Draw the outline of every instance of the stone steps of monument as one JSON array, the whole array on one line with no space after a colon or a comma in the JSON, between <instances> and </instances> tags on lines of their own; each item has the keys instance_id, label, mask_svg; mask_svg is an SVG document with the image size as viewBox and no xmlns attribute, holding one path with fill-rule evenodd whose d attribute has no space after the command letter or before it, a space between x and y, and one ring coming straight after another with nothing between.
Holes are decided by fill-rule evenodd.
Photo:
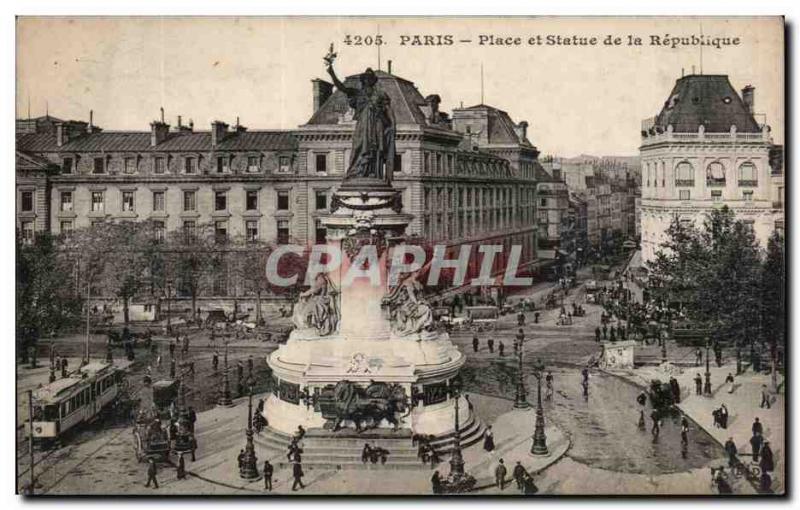
<instances>
[{"instance_id":1,"label":"stone steps of monument","mask_svg":"<svg viewBox=\"0 0 800 510\"><path fill-rule=\"evenodd\" d=\"M302 466L304 470L315 469L329 470L333 469L338 470L419 470L429 468L429 466L416 459L413 461L393 461L390 456L386 464L377 463L373 464L369 462L365 463L360 460L360 456L357 460L338 461L318 460L306 460L305 454L302 459ZM276 463L278 469L289 469L292 463L281 461Z\"/></svg>"}]
</instances>

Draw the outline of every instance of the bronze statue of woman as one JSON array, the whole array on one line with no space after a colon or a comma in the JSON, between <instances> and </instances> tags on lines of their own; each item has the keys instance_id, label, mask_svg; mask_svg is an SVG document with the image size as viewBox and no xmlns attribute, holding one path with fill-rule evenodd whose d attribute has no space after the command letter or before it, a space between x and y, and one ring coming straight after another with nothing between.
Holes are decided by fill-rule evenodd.
<instances>
[{"instance_id":1,"label":"bronze statue of woman","mask_svg":"<svg viewBox=\"0 0 800 510\"><path fill-rule=\"evenodd\" d=\"M395 119L388 95L380 88L376 74L370 67L360 76L360 88L349 87L340 81L333 70L333 61L336 56L332 49L325 58L327 70L335 86L346 95L350 106L354 109L356 124L353 134L352 152L345 180L360 179L377 179L388 185L391 182L395 157Z\"/></svg>"}]
</instances>

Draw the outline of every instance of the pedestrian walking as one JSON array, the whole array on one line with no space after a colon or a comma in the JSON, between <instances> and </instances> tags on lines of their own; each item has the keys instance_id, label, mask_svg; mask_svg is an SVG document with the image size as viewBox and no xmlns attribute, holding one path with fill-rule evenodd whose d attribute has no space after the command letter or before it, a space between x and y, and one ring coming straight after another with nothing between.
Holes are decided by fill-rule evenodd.
<instances>
[{"instance_id":1,"label":"pedestrian walking","mask_svg":"<svg viewBox=\"0 0 800 510\"><path fill-rule=\"evenodd\" d=\"M729 414L727 407L724 403L720 407L720 414L721 426L723 429L727 429L728 420Z\"/></svg>"},{"instance_id":2,"label":"pedestrian walking","mask_svg":"<svg viewBox=\"0 0 800 510\"><path fill-rule=\"evenodd\" d=\"M700 374L699 373L695 376L694 380L696 389L696 395L702 395L702 378Z\"/></svg>"},{"instance_id":3,"label":"pedestrian walking","mask_svg":"<svg viewBox=\"0 0 800 510\"><path fill-rule=\"evenodd\" d=\"M438 470L435 470L431 478L432 490L433 494L441 494L441 476Z\"/></svg>"},{"instance_id":4,"label":"pedestrian walking","mask_svg":"<svg viewBox=\"0 0 800 510\"><path fill-rule=\"evenodd\" d=\"M191 433L194 433L196 420L197 420L197 414L193 407L189 405L188 411L189 425L189 429Z\"/></svg>"},{"instance_id":5,"label":"pedestrian walking","mask_svg":"<svg viewBox=\"0 0 800 510\"><path fill-rule=\"evenodd\" d=\"M729 438L724 445L724 449L728 456L728 467L733 468L736 464L736 460L737 448L734 442L732 437Z\"/></svg>"},{"instance_id":6,"label":"pedestrian walking","mask_svg":"<svg viewBox=\"0 0 800 510\"><path fill-rule=\"evenodd\" d=\"M214 372L218 372L219 360L219 353L215 350L213 354L212 355L212 367Z\"/></svg>"},{"instance_id":7,"label":"pedestrian walking","mask_svg":"<svg viewBox=\"0 0 800 510\"><path fill-rule=\"evenodd\" d=\"M154 488L158 490L159 486L157 479L157 467L155 463L154 459L150 458L147 471L147 481L145 487L150 487L151 482L154 484Z\"/></svg>"},{"instance_id":8,"label":"pedestrian walking","mask_svg":"<svg viewBox=\"0 0 800 510\"><path fill-rule=\"evenodd\" d=\"M554 391L553 383L554 379L550 370L548 372L545 378L546 385L546 389L545 400L548 401L552 400Z\"/></svg>"},{"instance_id":9,"label":"pedestrian walking","mask_svg":"<svg viewBox=\"0 0 800 510\"><path fill-rule=\"evenodd\" d=\"M750 443L752 451L752 461L758 463L759 461L759 457L763 442L763 438L762 435L754 433L750 440Z\"/></svg>"},{"instance_id":10,"label":"pedestrian walking","mask_svg":"<svg viewBox=\"0 0 800 510\"><path fill-rule=\"evenodd\" d=\"M728 386L728 393L731 394L734 392L734 376L729 372L726 377L725 382Z\"/></svg>"},{"instance_id":11,"label":"pedestrian walking","mask_svg":"<svg viewBox=\"0 0 800 510\"><path fill-rule=\"evenodd\" d=\"M489 348L490 353L494 353L494 340L490 338L489 340L488 338L487 344Z\"/></svg>"},{"instance_id":12,"label":"pedestrian walking","mask_svg":"<svg viewBox=\"0 0 800 510\"><path fill-rule=\"evenodd\" d=\"M495 478L496 484L502 491L505 487L505 480L507 473L507 469L504 464L504 460L501 458L498 465L495 470Z\"/></svg>"},{"instance_id":13,"label":"pedestrian walking","mask_svg":"<svg viewBox=\"0 0 800 510\"><path fill-rule=\"evenodd\" d=\"M602 327L602 336L604 340L607 339L608 333L608 328L606 324L604 323Z\"/></svg>"},{"instance_id":14,"label":"pedestrian walking","mask_svg":"<svg viewBox=\"0 0 800 510\"><path fill-rule=\"evenodd\" d=\"M517 488L521 491L523 490L524 486L523 486L525 478L528 474L524 467L522 466L520 461L517 461L512 474L515 481L517 485Z\"/></svg>"},{"instance_id":15,"label":"pedestrian walking","mask_svg":"<svg viewBox=\"0 0 800 510\"><path fill-rule=\"evenodd\" d=\"M298 461L293 464L293 480L292 491L296 491L298 486L302 489L306 487L302 484L302 478L304 474L301 463Z\"/></svg>"},{"instance_id":16,"label":"pedestrian walking","mask_svg":"<svg viewBox=\"0 0 800 510\"><path fill-rule=\"evenodd\" d=\"M759 466L762 472L770 472L775 469L773 452L772 451L768 440L764 439L762 446L760 450L760 455Z\"/></svg>"},{"instance_id":17,"label":"pedestrian walking","mask_svg":"<svg viewBox=\"0 0 800 510\"><path fill-rule=\"evenodd\" d=\"M362 450L362 454L361 457L362 463L366 464L370 458L372 450L369 444L370 443L365 443Z\"/></svg>"},{"instance_id":18,"label":"pedestrian walking","mask_svg":"<svg viewBox=\"0 0 800 510\"><path fill-rule=\"evenodd\" d=\"M596 342L598 342L599 343L601 339L601 331L599 327L596 327L595 332L595 336Z\"/></svg>"},{"instance_id":19,"label":"pedestrian walking","mask_svg":"<svg viewBox=\"0 0 800 510\"><path fill-rule=\"evenodd\" d=\"M272 490L272 485L273 469L274 469L269 460L265 460L263 468L265 487L264 485L265 490L270 491Z\"/></svg>"},{"instance_id":20,"label":"pedestrian walking","mask_svg":"<svg viewBox=\"0 0 800 510\"><path fill-rule=\"evenodd\" d=\"M472 340L473 352L477 353L479 350L479 340L477 336L478 335L474 335Z\"/></svg>"},{"instance_id":21,"label":"pedestrian walking","mask_svg":"<svg viewBox=\"0 0 800 510\"><path fill-rule=\"evenodd\" d=\"M502 358L504 355L504 349L505 347L503 342L501 341L500 340L498 346L499 354Z\"/></svg>"},{"instance_id":22,"label":"pedestrian walking","mask_svg":"<svg viewBox=\"0 0 800 510\"><path fill-rule=\"evenodd\" d=\"M523 483L523 494L528 495L532 495L537 493L539 489L534 483L533 478L530 474L526 474Z\"/></svg>"},{"instance_id":23,"label":"pedestrian walking","mask_svg":"<svg viewBox=\"0 0 800 510\"><path fill-rule=\"evenodd\" d=\"M190 437L190 441L191 451L190 449L191 457L191 461L193 462L197 461L196 460L197 440L194 434L193 433Z\"/></svg>"},{"instance_id":24,"label":"pedestrian walking","mask_svg":"<svg viewBox=\"0 0 800 510\"><path fill-rule=\"evenodd\" d=\"M489 426L484 433L484 444L483 446L485 451L489 452L493 451L495 447L493 435L492 428L493 427Z\"/></svg>"},{"instance_id":25,"label":"pedestrian walking","mask_svg":"<svg viewBox=\"0 0 800 510\"><path fill-rule=\"evenodd\" d=\"M651 432L654 438L658 437L660 433L660 421L658 413L656 410L653 410L650 417L652 421Z\"/></svg>"},{"instance_id":26,"label":"pedestrian walking","mask_svg":"<svg viewBox=\"0 0 800 510\"><path fill-rule=\"evenodd\" d=\"M185 467L185 463L183 454L180 454L178 463L177 468L177 480L181 480L185 479L186 475Z\"/></svg>"},{"instance_id":27,"label":"pedestrian walking","mask_svg":"<svg viewBox=\"0 0 800 510\"><path fill-rule=\"evenodd\" d=\"M763 408L770 409L770 398L768 390L766 384L762 384L761 395L761 399L760 408Z\"/></svg>"}]
</instances>

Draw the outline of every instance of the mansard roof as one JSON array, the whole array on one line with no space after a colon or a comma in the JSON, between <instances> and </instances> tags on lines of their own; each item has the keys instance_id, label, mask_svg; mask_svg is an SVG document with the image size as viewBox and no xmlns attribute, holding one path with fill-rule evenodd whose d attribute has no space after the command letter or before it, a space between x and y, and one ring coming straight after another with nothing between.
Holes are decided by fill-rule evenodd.
<instances>
[{"instance_id":1,"label":"mansard roof","mask_svg":"<svg viewBox=\"0 0 800 510\"><path fill-rule=\"evenodd\" d=\"M427 105L425 99L416 87L413 82L383 71L377 70L375 74L378 80L378 86L389 96L397 124L410 124L427 125L426 119L420 107ZM320 108L316 111L308 121L308 125L325 125L338 124L342 114L346 113L349 108L348 100L344 93L336 89ZM344 81L345 87L360 88L360 80L363 73L349 76Z\"/></svg>"},{"instance_id":2,"label":"mansard roof","mask_svg":"<svg viewBox=\"0 0 800 510\"><path fill-rule=\"evenodd\" d=\"M498 108L484 104L480 104L465 108L462 110L482 111L486 112L488 119L488 143L493 145L518 144L532 146L531 142L526 138L518 135L515 128L515 124L508 113Z\"/></svg>"},{"instance_id":3,"label":"mansard roof","mask_svg":"<svg viewBox=\"0 0 800 510\"><path fill-rule=\"evenodd\" d=\"M655 127L666 132L668 124L673 126L673 132L682 133L696 133L702 123L706 132L717 133L725 133L730 131L731 126L735 125L738 132L756 133L761 130L753 115L730 83L727 75L688 75L677 80L661 111L655 119Z\"/></svg>"},{"instance_id":4,"label":"mansard roof","mask_svg":"<svg viewBox=\"0 0 800 510\"><path fill-rule=\"evenodd\" d=\"M228 132L215 148L211 144L211 133L207 131L199 132L170 132L165 140L156 146L151 146L151 132L117 131L103 131L78 136L59 147L56 142L56 136L52 133L34 133L17 136L17 149L30 152L157 152L168 151L172 152L211 151L261 151L294 150L298 144L290 131L256 131Z\"/></svg>"}]
</instances>

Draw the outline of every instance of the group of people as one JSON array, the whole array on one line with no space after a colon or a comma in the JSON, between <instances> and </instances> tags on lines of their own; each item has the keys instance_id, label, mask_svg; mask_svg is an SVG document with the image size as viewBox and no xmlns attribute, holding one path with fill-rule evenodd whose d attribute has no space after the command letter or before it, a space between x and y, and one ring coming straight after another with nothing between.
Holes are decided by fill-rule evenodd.
<instances>
[{"instance_id":1,"label":"group of people","mask_svg":"<svg viewBox=\"0 0 800 510\"><path fill-rule=\"evenodd\" d=\"M626 340L628 335L627 327L623 322L615 326L614 325L608 326L608 321L603 321L603 316L601 313L601 326L595 327L595 338L596 342L600 342L602 340L608 340L615 343L618 340Z\"/></svg>"},{"instance_id":2,"label":"group of people","mask_svg":"<svg viewBox=\"0 0 800 510\"><path fill-rule=\"evenodd\" d=\"M516 485L518 490L524 494L534 494L538 492L538 488L535 484L531 475L518 460L512 472L512 477ZM495 484L503 491L506 485L508 472L503 459L501 457L495 469Z\"/></svg>"}]
</instances>

